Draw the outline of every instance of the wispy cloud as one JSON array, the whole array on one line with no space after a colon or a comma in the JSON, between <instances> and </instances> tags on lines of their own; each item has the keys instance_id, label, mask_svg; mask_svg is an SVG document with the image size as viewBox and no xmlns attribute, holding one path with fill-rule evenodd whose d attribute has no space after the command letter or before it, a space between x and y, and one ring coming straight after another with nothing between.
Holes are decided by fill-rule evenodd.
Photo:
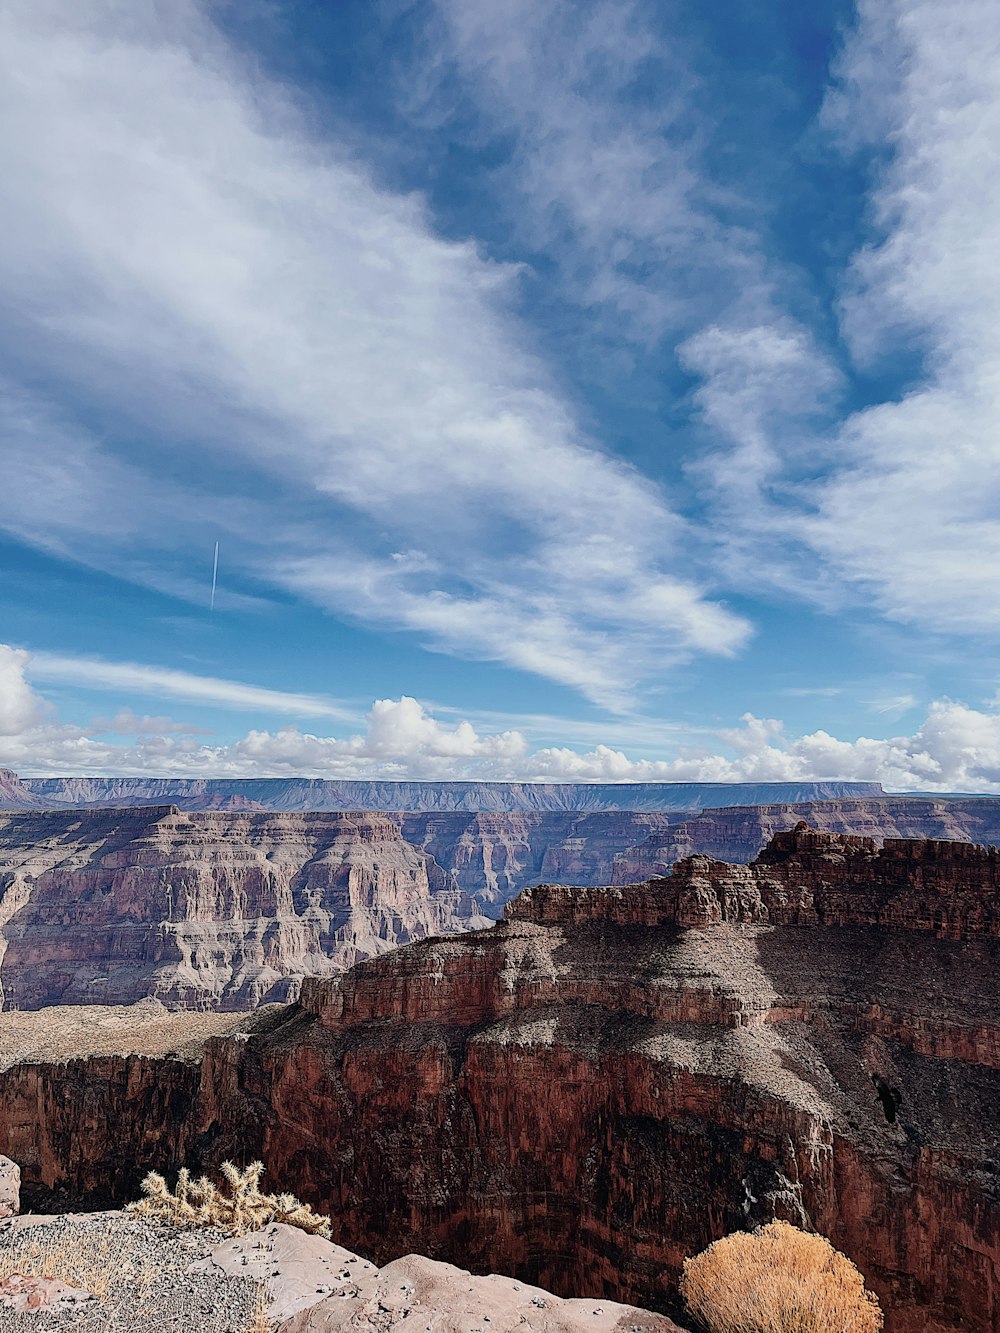
<instances>
[{"instance_id":1,"label":"wispy cloud","mask_svg":"<svg viewBox=\"0 0 1000 1333\"><path fill-rule=\"evenodd\" d=\"M1000 598L1000 464L1000 361L995 332L1000 316L1000 279L994 259L1000 240L1000 32L989 0L958 0L943 11L923 0L859 0L857 22L836 65L822 121L847 152L871 151L871 223L879 239L859 251L843 280L840 313L843 350L869 376L906 353L913 360L912 380L897 395L836 420L822 409L838 388L838 373L826 356L796 336L782 340L787 355L753 354L757 365L747 368L730 341L722 358L705 357L705 334L687 344L687 367L705 378L697 400L722 447L698 468L725 522L724 567L735 580L741 567L760 586L775 586L834 610L861 603L884 616L940 632L996 635L994 608Z\"/></svg>"},{"instance_id":2,"label":"wispy cloud","mask_svg":"<svg viewBox=\"0 0 1000 1333\"><path fill-rule=\"evenodd\" d=\"M882 239L857 255L844 296L844 330L858 361L871 365L906 343L923 354L923 374L902 398L866 410L849 420L838 441L839 470L821 489L819 522L811 526L808 538L843 576L869 590L889 616L942 629L996 632L991 610L1000 598L1000 449L1000 357L995 331L1000 318L1000 277L995 260L1000 241L1000 29L990 0L957 0L943 12L922 0L860 0L858 25L839 62L839 85L828 106L828 122L857 142L859 126L887 133L891 156L875 177L871 208Z\"/></svg>"},{"instance_id":3,"label":"wispy cloud","mask_svg":"<svg viewBox=\"0 0 1000 1333\"><path fill-rule=\"evenodd\" d=\"M668 41L655 26L664 9L635 0L559 0L539 6L528 0L500 0L490 5L468 5L459 0L433 0L436 21L427 37L421 111L454 98L456 81L478 113L476 133L509 149L498 197L507 204L510 224L525 244L554 262L565 292L624 337L649 343L704 320L706 312L740 307L740 322L756 319L771 297L759 237L731 217L738 209L737 196L704 169L705 126L691 111L699 87L690 43L675 22ZM404 95L415 97L409 81Z\"/></svg>"},{"instance_id":4,"label":"wispy cloud","mask_svg":"<svg viewBox=\"0 0 1000 1333\"><path fill-rule=\"evenodd\" d=\"M197 4L165 7L148 0L12 0L0 15L1 106L8 131L0 160L6 220L0 271L11 316L2 331L31 375L116 415L115 432L83 442L87 465L69 469L59 433L32 430L33 467L58 485L33 485L32 523L9 517L14 531L94 560L100 533L119 573L141 517L183 508L187 496L211 536L216 505L231 534L229 559L259 582L270 580L338 611L421 632L434 646L540 672L616 707L651 668L694 652L736 650L749 626L705 593L681 556L684 529L661 492L588 439L516 314L518 270L488 262L472 244L441 240L421 200L383 190L343 146L317 142L281 91L241 65ZM118 529L94 498L125 496ZM170 552L171 525L153 518L157 550ZM142 456L121 453L138 428L144 432ZM57 494L67 495L72 522L58 522ZM402 572L393 557L400 549L418 553ZM268 522L256 511L266 490Z\"/></svg>"},{"instance_id":5,"label":"wispy cloud","mask_svg":"<svg viewBox=\"0 0 1000 1333\"><path fill-rule=\"evenodd\" d=\"M39 652L20 656L24 674L34 680L69 684L84 689L128 693L145 697L170 698L242 711L263 711L309 718L326 717L349 719L355 717L355 712L323 696L275 690L231 680L199 675L169 668L125 662L111 662L93 658Z\"/></svg>"}]
</instances>

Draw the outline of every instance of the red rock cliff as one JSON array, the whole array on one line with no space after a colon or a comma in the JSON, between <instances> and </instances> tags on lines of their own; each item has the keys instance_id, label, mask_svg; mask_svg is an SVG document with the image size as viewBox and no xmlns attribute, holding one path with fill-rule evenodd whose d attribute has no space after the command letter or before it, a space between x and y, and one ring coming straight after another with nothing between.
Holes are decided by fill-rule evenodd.
<instances>
[{"instance_id":1,"label":"red rock cliff","mask_svg":"<svg viewBox=\"0 0 1000 1333\"><path fill-rule=\"evenodd\" d=\"M0 1016L0 1046L8 1023L21 1023L19 1053L0 1080L0 1152L20 1161L41 1131L47 1153L25 1169L26 1191L92 1195L123 1151L101 1135L91 1150L84 1129L96 1115L126 1124L130 1152L155 1143L159 1118L172 1124L158 1162L263 1156L273 1179L333 1213L340 1242L383 1260L414 1250L483 1270L509 1271L564 1293L589 1293L668 1308L682 1259L726 1231L777 1215L817 1228L854 1259L883 1300L889 1333L986 1333L1000 1325L1000 1168L994 1147L1000 1094L1000 943L993 929L997 857L981 850L909 843L884 848L799 831L777 841L752 868L694 859L669 880L615 891L549 889L528 895L492 930L418 943L333 977L305 981L300 1000L256 1030L209 1038L198 1068L161 1054L108 1069L97 1055L66 1067L42 1049L47 1014Z\"/></svg>"}]
</instances>

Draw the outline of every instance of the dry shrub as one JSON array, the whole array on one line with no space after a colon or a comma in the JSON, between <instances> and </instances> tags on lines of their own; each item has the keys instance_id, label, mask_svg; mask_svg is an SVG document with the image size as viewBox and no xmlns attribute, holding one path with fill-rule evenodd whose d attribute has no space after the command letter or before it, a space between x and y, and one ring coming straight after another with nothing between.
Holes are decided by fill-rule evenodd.
<instances>
[{"instance_id":1,"label":"dry shrub","mask_svg":"<svg viewBox=\"0 0 1000 1333\"><path fill-rule=\"evenodd\" d=\"M680 1291L693 1316L711 1333L877 1333L884 1325L876 1297L864 1289L864 1279L852 1262L821 1236L806 1233L783 1221L776 1221L751 1233L735 1233L717 1241L698 1256L685 1262Z\"/></svg>"},{"instance_id":2,"label":"dry shrub","mask_svg":"<svg viewBox=\"0 0 1000 1333\"><path fill-rule=\"evenodd\" d=\"M255 1161L242 1172L229 1161L221 1166L223 1181L221 1188L204 1176L194 1181L185 1167L180 1170L175 1192L171 1192L162 1176L151 1171L141 1183L145 1198L126 1207L131 1213L169 1222L184 1228L210 1227L236 1235L244 1235L271 1223L285 1223L328 1239L331 1235L329 1219L317 1214L291 1194L263 1194L259 1187L264 1165Z\"/></svg>"}]
</instances>

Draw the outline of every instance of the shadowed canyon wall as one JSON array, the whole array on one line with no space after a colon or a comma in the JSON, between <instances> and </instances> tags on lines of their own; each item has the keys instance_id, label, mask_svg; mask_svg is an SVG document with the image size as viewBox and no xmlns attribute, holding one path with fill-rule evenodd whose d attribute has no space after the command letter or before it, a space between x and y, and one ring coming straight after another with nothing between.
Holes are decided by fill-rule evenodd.
<instances>
[{"instance_id":1,"label":"shadowed canyon wall","mask_svg":"<svg viewBox=\"0 0 1000 1333\"><path fill-rule=\"evenodd\" d=\"M800 828L775 839L753 866L732 866L696 856L652 883L603 889L544 886L522 895L495 928L419 943L303 985L300 1003L246 1019L238 1032L207 1028L182 1051L175 1034L146 1038L154 1012L103 1020L132 1035L114 1049L83 1010L0 1015L0 1151L21 1162L29 1198L96 1199L136 1158L161 1167L263 1156L273 1181L333 1213L338 1241L380 1260L415 1250L486 1271L504 1270L564 1292L601 1294L669 1309L681 1261L724 1232L778 1215L821 1230L854 1259L883 1300L889 1333L986 1333L1000 1324L1000 1164L995 1149L1000 1087L1000 872L996 853L966 845L839 838ZM192 1015L207 1025L234 1021L226 1015ZM64 1033L55 1052L48 1034L55 1021Z\"/></svg>"}]
</instances>

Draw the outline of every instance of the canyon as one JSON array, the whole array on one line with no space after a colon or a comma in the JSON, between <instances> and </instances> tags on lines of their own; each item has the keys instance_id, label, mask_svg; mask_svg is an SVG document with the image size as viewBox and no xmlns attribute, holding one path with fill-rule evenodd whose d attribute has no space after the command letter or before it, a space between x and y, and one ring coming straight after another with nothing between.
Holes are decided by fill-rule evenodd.
<instances>
[{"instance_id":1,"label":"canyon","mask_svg":"<svg viewBox=\"0 0 1000 1333\"><path fill-rule=\"evenodd\" d=\"M380 814L188 813L169 806L119 810L0 813L0 996L4 1007L32 1009L55 1003L124 1003L155 995L171 1006L248 1009L266 1001L293 997L303 976L324 975L411 940L487 925L477 905L433 859L401 837L398 821Z\"/></svg>"},{"instance_id":2,"label":"canyon","mask_svg":"<svg viewBox=\"0 0 1000 1333\"><path fill-rule=\"evenodd\" d=\"M1000 800L897 797L710 809L699 813L659 811L344 812L182 811L174 806L0 811L0 1006L30 1008L59 1003L130 1003L152 995L173 1007L251 1008L263 1002L293 999L304 976L328 974L410 940L484 926L523 890L542 882L624 885L660 876L685 857L701 853L734 862L750 862L774 833L789 829L804 815L819 830L854 835L1000 842Z\"/></svg>"},{"instance_id":3,"label":"canyon","mask_svg":"<svg viewBox=\"0 0 1000 1333\"><path fill-rule=\"evenodd\" d=\"M970 843L835 835L800 825L776 835L752 864L729 864L696 854L648 883L604 887L543 885L524 891L492 928L418 941L333 975L304 979L298 1001L245 1014L171 1014L153 1000L125 1010L84 1007L0 1013L0 1151L19 1163L29 1206L110 1204L132 1195L143 1171L261 1157L272 1180L333 1215L337 1242L381 1264L413 1251L480 1271L503 1271L561 1294L603 1296L673 1313L679 1265L719 1235L778 1215L823 1232L858 1264L886 1311L887 1333L987 1333L1000 1323L1000 1169L995 1134L1000 1102L1000 856Z\"/></svg>"}]
</instances>

